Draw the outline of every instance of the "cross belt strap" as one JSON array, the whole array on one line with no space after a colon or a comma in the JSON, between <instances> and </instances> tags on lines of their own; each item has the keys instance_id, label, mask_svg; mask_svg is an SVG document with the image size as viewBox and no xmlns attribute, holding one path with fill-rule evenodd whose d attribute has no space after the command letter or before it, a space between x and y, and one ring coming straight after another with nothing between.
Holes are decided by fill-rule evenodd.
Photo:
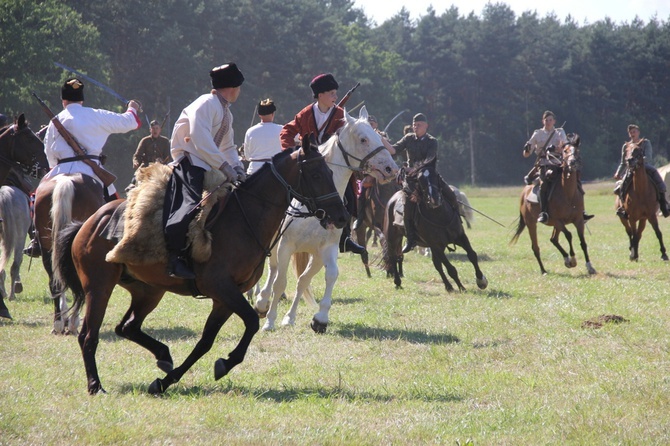
<instances>
[{"instance_id":1,"label":"cross belt strap","mask_svg":"<svg viewBox=\"0 0 670 446\"><path fill-rule=\"evenodd\" d=\"M58 160L58 164L62 164L72 162L78 161L82 161L87 159L96 160L101 160L101 156L93 155L81 155L83 156L78 156L60 159Z\"/></svg>"}]
</instances>

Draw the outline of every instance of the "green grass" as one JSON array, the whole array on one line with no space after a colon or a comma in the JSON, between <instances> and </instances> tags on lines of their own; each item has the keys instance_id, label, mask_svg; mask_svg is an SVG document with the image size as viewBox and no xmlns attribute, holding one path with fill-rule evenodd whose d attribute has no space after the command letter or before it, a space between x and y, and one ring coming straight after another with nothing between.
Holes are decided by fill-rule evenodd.
<instances>
[{"instance_id":1,"label":"green grass","mask_svg":"<svg viewBox=\"0 0 670 446\"><path fill-rule=\"evenodd\" d=\"M525 232L515 246L508 245L518 213L518 188L463 188L474 207L508 226L503 229L479 215L468 233L490 284L488 290L477 290L473 270L460 250L450 255L468 292L447 294L429 259L413 253L406 256L403 289L397 290L379 269L368 280L357 256L340 254L340 273L326 335L315 335L308 326L313 311L301 302L296 326L256 334L245 361L220 381L213 381L213 362L233 349L244 328L235 316L224 326L212 350L161 398L147 395L148 384L162 375L148 351L114 335L113 329L130 303L127 293L118 287L107 312L97 356L105 395L88 396L81 354L75 338L50 335L52 308L41 263L23 264L24 293L8 305L15 320L0 320L0 444L354 444L536 444L670 444L670 354L669 264L661 260L657 241L649 227L641 242L639 263L629 262L626 235L614 212L611 184L587 184L586 209L597 217L588 224L587 241L597 276L588 275L577 243L578 267L568 270L549 240L550 228L540 227L540 245L548 275L541 276ZM195 346L210 308L209 301L169 295L144 324L147 331L169 345L177 365ZM623 316L628 322L604 325L601 329L582 328L582 322L608 314ZM323 272L313 282L317 297L323 293ZM279 308L279 322L289 306L284 301ZM661 229L669 236L669 220L662 220ZM294 292L294 279L290 277L289 294Z\"/></svg>"}]
</instances>

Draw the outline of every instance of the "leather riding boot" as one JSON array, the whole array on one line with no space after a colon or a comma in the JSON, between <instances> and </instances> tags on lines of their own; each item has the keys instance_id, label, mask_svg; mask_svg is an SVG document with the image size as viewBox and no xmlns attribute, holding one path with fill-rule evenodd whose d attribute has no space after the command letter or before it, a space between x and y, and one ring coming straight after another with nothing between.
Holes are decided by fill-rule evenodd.
<instances>
[{"instance_id":1,"label":"leather riding boot","mask_svg":"<svg viewBox=\"0 0 670 446\"><path fill-rule=\"evenodd\" d=\"M548 206L548 193L549 185L546 181L541 184L540 189L540 199L541 211L538 217L537 221L541 223L547 223L549 217L547 212Z\"/></svg>"},{"instance_id":2,"label":"leather riding boot","mask_svg":"<svg viewBox=\"0 0 670 446\"><path fill-rule=\"evenodd\" d=\"M344 242L344 246L343 247L342 252L351 252L355 254L361 254L366 250L364 246L359 245L352 240L351 237L347 237Z\"/></svg>"},{"instance_id":3,"label":"leather riding boot","mask_svg":"<svg viewBox=\"0 0 670 446\"><path fill-rule=\"evenodd\" d=\"M171 277L183 279L195 279L195 275L184 257L174 253L170 253L169 257L168 268L168 275Z\"/></svg>"},{"instance_id":4,"label":"leather riding boot","mask_svg":"<svg viewBox=\"0 0 670 446\"><path fill-rule=\"evenodd\" d=\"M587 214L586 211L583 211L583 218L585 222L593 218L595 216L592 214Z\"/></svg>"},{"instance_id":5,"label":"leather riding boot","mask_svg":"<svg viewBox=\"0 0 670 446\"><path fill-rule=\"evenodd\" d=\"M666 200L665 193L659 193L658 202L659 200L660 209L664 218L668 217L670 214L670 209L668 209L668 204Z\"/></svg>"},{"instance_id":6,"label":"leather riding boot","mask_svg":"<svg viewBox=\"0 0 670 446\"><path fill-rule=\"evenodd\" d=\"M23 252L26 255L33 258L37 258L41 257L41 249L39 245L38 241L36 237L33 237L30 242L29 246L24 249Z\"/></svg>"}]
</instances>

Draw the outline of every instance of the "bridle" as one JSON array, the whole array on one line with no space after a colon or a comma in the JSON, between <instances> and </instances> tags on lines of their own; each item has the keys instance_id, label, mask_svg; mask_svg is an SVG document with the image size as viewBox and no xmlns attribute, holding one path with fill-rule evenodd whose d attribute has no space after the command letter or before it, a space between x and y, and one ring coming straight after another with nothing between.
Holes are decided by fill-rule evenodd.
<instances>
[{"instance_id":1,"label":"bridle","mask_svg":"<svg viewBox=\"0 0 670 446\"><path fill-rule=\"evenodd\" d=\"M17 137L23 133L29 132L33 132L28 126L17 130L16 124L10 124L0 135L0 140L4 138L9 138L8 144L9 148L8 155L0 154L0 162L11 167L20 167L25 173L37 178L39 171L39 164L37 161L36 156L32 155L30 165L25 164L15 160Z\"/></svg>"},{"instance_id":2,"label":"bridle","mask_svg":"<svg viewBox=\"0 0 670 446\"><path fill-rule=\"evenodd\" d=\"M353 171L358 172L366 172L365 167L368 161L381 151L387 149L382 145L376 148L371 152L367 154L363 159L359 158L346 151L342 144L340 140L339 135L337 135L337 146L345 157L346 167ZM360 162L358 167L355 167L350 163L349 158L353 159Z\"/></svg>"}]
</instances>

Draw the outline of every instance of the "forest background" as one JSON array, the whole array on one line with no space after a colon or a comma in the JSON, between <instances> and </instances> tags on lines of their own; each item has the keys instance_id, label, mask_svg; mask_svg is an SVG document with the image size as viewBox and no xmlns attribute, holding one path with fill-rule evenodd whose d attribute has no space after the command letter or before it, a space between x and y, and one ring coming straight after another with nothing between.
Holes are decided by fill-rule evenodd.
<instances>
[{"instance_id":1,"label":"forest background","mask_svg":"<svg viewBox=\"0 0 670 446\"><path fill-rule=\"evenodd\" d=\"M144 107L142 130L111 137L104 151L110 156L107 167L119 176L119 190L132 178L132 155L140 139L148 134L147 120L166 120L163 134L169 138L174 120L187 104L210 89L209 69L234 60L246 76L239 101L233 105L235 140L240 145L248 126L259 121L254 111L259 100L270 96L279 106L275 121L283 125L313 99L308 84L317 73L332 72L340 83L340 97L358 82L362 83L348 104L348 108L363 102L384 128L397 113L405 111L387 130L393 143L417 111L428 115L430 133L439 139L439 169L450 184L496 185L519 184L534 160L521 158L522 146L540 123L543 110L552 109L567 132L581 134L584 180L610 177L618 165L628 123L637 123L653 144L654 164L665 165L670 154L670 22L656 19L616 23L608 19L581 25L572 19L527 12L517 16L505 3L489 3L480 14L463 15L454 7L439 15L431 9L414 21L405 9L378 26L349 0L110 0L103 2L88 0L0 0L0 112L10 116L25 112L36 130L48 120L30 94L35 90L56 112L60 110L60 85L72 74L53 64L57 62L73 68L113 88L124 97L140 99ZM101 89L87 82L85 106L121 111L124 105Z\"/></svg>"}]
</instances>

